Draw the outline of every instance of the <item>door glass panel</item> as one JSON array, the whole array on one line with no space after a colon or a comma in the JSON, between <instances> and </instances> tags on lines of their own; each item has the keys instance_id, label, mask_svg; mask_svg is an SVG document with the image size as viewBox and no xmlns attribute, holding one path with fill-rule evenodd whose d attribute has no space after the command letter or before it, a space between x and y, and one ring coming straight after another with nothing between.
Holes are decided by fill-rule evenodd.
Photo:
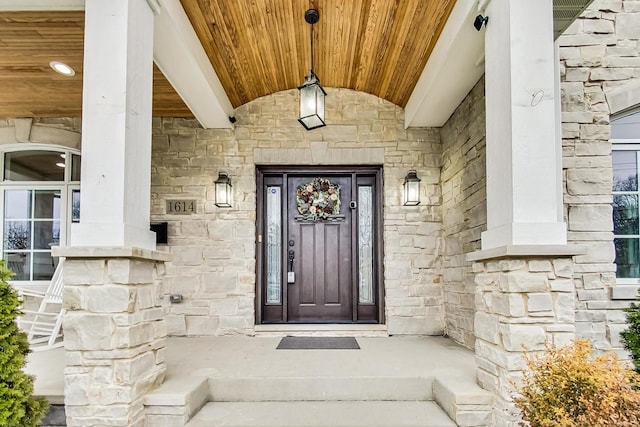
<instances>
[{"instance_id":1,"label":"door glass panel","mask_svg":"<svg viewBox=\"0 0 640 427\"><path fill-rule=\"evenodd\" d=\"M34 224L34 249L41 249L50 250L51 246L59 245L60 227L60 221L36 221Z\"/></svg>"},{"instance_id":2,"label":"door glass panel","mask_svg":"<svg viewBox=\"0 0 640 427\"><path fill-rule=\"evenodd\" d=\"M4 211L4 220L19 219L27 219L31 217L31 190L5 190Z\"/></svg>"},{"instance_id":3,"label":"door glass panel","mask_svg":"<svg viewBox=\"0 0 640 427\"><path fill-rule=\"evenodd\" d=\"M618 119L613 120L611 123L611 139L637 139L640 134L640 111L635 113Z\"/></svg>"},{"instance_id":4,"label":"door glass panel","mask_svg":"<svg viewBox=\"0 0 640 427\"><path fill-rule=\"evenodd\" d=\"M55 264L50 252L33 252L33 276L32 280L49 280L53 275L55 268Z\"/></svg>"},{"instance_id":5,"label":"door glass panel","mask_svg":"<svg viewBox=\"0 0 640 427\"><path fill-rule=\"evenodd\" d=\"M78 155L73 154L71 157L72 157L71 170L71 181L80 181L81 173L81 157Z\"/></svg>"},{"instance_id":6,"label":"door glass panel","mask_svg":"<svg viewBox=\"0 0 640 427\"><path fill-rule=\"evenodd\" d=\"M640 241L636 238L615 238L614 241L616 252L616 262L617 266L616 275L619 278L635 278L640 277L640 244L639 246Z\"/></svg>"},{"instance_id":7,"label":"door glass panel","mask_svg":"<svg viewBox=\"0 0 640 427\"><path fill-rule=\"evenodd\" d=\"M30 280L30 254L23 252L16 252L12 253L4 252L3 258L7 260L7 267L16 274L10 280Z\"/></svg>"},{"instance_id":8,"label":"door glass panel","mask_svg":"<svg viewBox=\"0 0 640 427\"><path fill-rule=\"evenodd\" d=\"M282 237L281 228L282 224L281 213L281 188L278 186L268 186L266 198L266 255L267 261L266 265L267 275L267 292L266 299L267 304L281 304L281 287L282 269L281 265L282 247Z\"/></svg>"},{"instance_id":9,"label":"door glass panel","mask_svg":"<svg viewBox=\"0 0 640 427\"><path fill-rule=\"evenodd\" d=\"M619 235L635 235L639 234L638 223L639 214L638 209L638 195L627 194L613 195L613 212L614 234Z\"/></svg>"},{"instance_id":10,"label":"door glass panel","mask_svg":"<svg viewBox=\"0 0 640 427\"><path fill-rule=\"evenodd\" d=\"M79 223L80 221L80 190L72 190L72 204L71 211L72 209L71 222L74 223Z\"/></svg>"},{"instance_id":11,"label":"door glass panel","mask_svg":"<svg viewBox=\"0 0 640 427\"><path fill-rule=\"evenodd\" d=\"M59 219L60 217L60 191L48 190L35 190L34 214L34 218Z\"/></svg>"},{"instance_id":12,"label":"door glass panel","mask_svg":"<svg viewBox=\"0 0 640 427\"><path fill-rule=\"evenodd\" d=\"M28 221L6 221L4 225L4 250L21 250L30 249L31 245L31 223Z\"/></svg>"},{"instance_id":13,"label":"door glass panel","mask_svg":"<svg viewBox=\"0 0 640 427\"><path fill-rule=\"evenodd\" d=\"M613 150L612 155L613 181L613 191L638 191L637 169L637 155L636 151L631 151Z\"/></svg>"},{"instance_id":14,"label":"door glass panel","mask_svg":"<svg viewBox=\"0 0 640 427\"><path fill-rule=\"evenodd\" d=\"M22 151L20 152L10 152L5 154L5 162L4 179L10 181L64 181L65 159L61 158L60 153L49 151Z\"/></svg>"},{"instance_id":15,"label":"door glass panel","mask_svg":"<svg viewBox=\"0 0 640 427\"><path fill-rule=\"evenodd\" d=\"M358 186L358 248L359 270L359 303L374 303L373 280L373 207L372 186Z\"/></svg>"}]
</instances>

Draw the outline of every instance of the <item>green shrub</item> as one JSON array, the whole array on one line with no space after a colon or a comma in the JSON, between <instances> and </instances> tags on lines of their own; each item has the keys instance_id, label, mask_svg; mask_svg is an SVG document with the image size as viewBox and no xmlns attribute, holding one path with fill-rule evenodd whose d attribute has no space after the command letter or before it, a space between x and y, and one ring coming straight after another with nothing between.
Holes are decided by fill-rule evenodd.
<instances>
[{"instance_id":1,"label":"green shrub","mask_svg":"<svg viewBox=\"0 0 640 427\"><path fill-rule=\"evenodd\" d=\"M629 350L637 372L640 373L640 305L632 303L629 308L625 309L627 322L629 326L626 330L621 333L622 340L626 349Z\"/></svg>"},{"instance_id":2,"label":"green shrub","mask_svg":"<svg viewBox=\"0 0 640 427\"><path fill-rule=\"evenodd\" d=\"M48 410L49 404L44 398L33 398L33 378L23 372L26 361L26 356L29 351L27 336L17 328L16 319L19 314L20 301L15 291L8 283L12 273L5 265L5 261L0 261L0 425L8 427L34 427L38 425Z\"/></svg>"},{"instance_id":3,"label":"green shrub","mask_svg":"<svg viewBox=\"0 0 640 427\"><path fill-rule=\"evenodd\" d=\"M592 346L588 340L576 340L572 345L559 349L548 346L545 351L535 354L525 354L526 367L523 371L524 376L514 399L515 405L523 412L521 426L542 427L628 427L640 425L640 392L635 387L639 382L640 378L635 371L625 368L612 352L591 358Z\"/></svg>"}]
</instances>

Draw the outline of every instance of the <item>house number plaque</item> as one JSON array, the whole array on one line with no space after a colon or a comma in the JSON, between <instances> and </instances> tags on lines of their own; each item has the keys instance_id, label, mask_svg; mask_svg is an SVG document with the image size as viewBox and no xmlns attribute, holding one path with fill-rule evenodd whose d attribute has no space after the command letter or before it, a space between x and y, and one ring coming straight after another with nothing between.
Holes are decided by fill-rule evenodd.
<instances>
[{"instance_id":1,"label":"house number plaque","mask_svg":"<svg viewBox=\"0 0 640 427\"><path fill-rule=\"evenodd\" d=\"M189 199L187 200L166 200L166 214L183 215L190 215L196 213L196 199Z\"/></svg>"}]
</instances>

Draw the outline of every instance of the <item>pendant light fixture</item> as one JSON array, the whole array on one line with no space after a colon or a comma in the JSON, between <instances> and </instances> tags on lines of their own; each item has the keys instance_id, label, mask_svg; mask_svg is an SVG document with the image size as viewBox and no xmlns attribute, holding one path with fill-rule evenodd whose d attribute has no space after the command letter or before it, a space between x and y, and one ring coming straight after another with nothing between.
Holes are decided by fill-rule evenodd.
<instances>
[{"instance_id":1,"label":"pendant light fixture","mask_svg":"<svg viewBox=\"0 0 640 427\"><path fill-rule=\"evenodd\" d=\"M305 21L311 25L311 67L309 73L305 78L305 82L298 88L300 92L300 116L298 121L308 130L326 126L325 119L325 106L324 99L326 93L320 84L319 78L314 74L314 24L318 22L320 17L318 10L314 9L310 9L305 12Z\"/></svg>"}]
</instances>

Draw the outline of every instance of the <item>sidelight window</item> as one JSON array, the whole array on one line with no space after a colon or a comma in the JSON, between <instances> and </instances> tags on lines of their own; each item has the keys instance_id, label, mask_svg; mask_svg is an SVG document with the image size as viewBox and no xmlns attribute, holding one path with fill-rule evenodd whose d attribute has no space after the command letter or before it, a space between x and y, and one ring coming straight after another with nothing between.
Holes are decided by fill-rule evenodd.
<instances>
[{"instance_id":1,"label":"sidelight window","mask_svg":"<svg viewBox=\"0 0 640 427\"><path fill-rule=\"evenodd\" d=\"M281 186L267 186L266 203L266 246L267 294L266 296L267 304L281 304L282 275L281 259L282 255L282 230L281 207Z\"/></svg>"},{"instance_id":2,"label":"sidelight window","mask_svg":"<svg viewBox=\"0 0 640 427\"><path fill-rule=\"evenodd\" d=\"M373 270L374 265L373 248L373 188L370 186L358 186L358 199L359 203L358 216L358 239L359 289L359 303L374 303Z\"/></svg>"}]
</instances>

